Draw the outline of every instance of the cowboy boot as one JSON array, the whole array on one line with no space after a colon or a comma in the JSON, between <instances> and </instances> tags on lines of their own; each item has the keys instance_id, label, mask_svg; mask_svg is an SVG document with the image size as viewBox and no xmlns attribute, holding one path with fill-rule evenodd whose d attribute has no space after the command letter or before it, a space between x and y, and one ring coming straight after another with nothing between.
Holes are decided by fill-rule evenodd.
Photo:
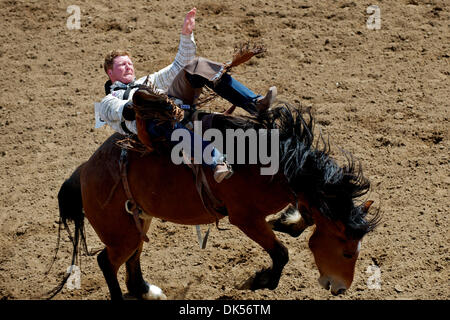
<instances>
[{"instance_id":1,"label":"cowboy boot","mask_svg":"<svg viewBox=\"0 0 450 320\"><path fill-rule=\"evenodd\" d=\"M266 111L266 110L270 108L271 105L275 99L277 95L277 89L275 86L271 86L265 96L257 99L256 104L256 109L260 112Z\"/></svg>"},{"instance_id":2,"label":"cowboy boot","mask_svg":"<svg viewBox=\"0 0 450 320\"><path fill-rule=\"evenodd\" d=\"M212 89L216 93L233 104L242 108L251 114L255 115L259 112L267 110L276 98L277 92L276 87L271 87L264 97L256 94L244 85L232 77L227 73L223 74L221 78L214 82L208 80L198 75L193 75L186 73L186 77L191 85L196 89L205 85Z\"/></svg>"},{"instance_id":3,"label":"cowboy boot","mask_svg":"<svg viewBox=\"0 0 450 320\"><path fill-rule=\"evenodd\" d=\"M230 165L229 165L225 162L218 164L217 165L214 170L214 178L217 183L219 183L226 179L230 178L233 174L233 171Z\"/></svg>"}]
</instances>

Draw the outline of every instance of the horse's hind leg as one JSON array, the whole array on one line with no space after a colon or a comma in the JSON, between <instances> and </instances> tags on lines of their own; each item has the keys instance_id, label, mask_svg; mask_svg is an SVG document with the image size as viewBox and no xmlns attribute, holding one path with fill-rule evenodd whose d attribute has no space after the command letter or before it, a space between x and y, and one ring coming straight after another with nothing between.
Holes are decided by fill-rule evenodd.
<instances>
[{"instance_id":1,"label":"horse's hind leg","mask_svg":"<svg viewBox=\"0 0 450 320\"><path fill-rule=\"evenodd\" d=\"M136 237L136 242L130 239L130 243L121 243L121 245L115 246L107 245L106 248L97 256L98 263L103 273L108 286L110 292L111 300L123 300L122 292L117 278L117 274L120 267L133 256L138 248L142 249L142 240ZM140 250L136 258L139 260Z\"/></svg>"},{"instance_id":2,"label":"horse's hind leg","mask_svg":"<svg viewBox=\"0 0 450 320\"><path fill-rule=\"evenodd\" d=\"M142 252L143 246L143 241L141 241L138 247L132 256L127 260L126 265L126 282L127 288L130 294L139 299L152 300L163 300L167 299L167 298L160 288L157 287L146 282L143 278L140 262L140 256ZM144 223L144 229L146 233L150 227L151 219L147 219Z\"/></svg>"},{"instance_id":3,"label":"horse's hind leg","mask_svg":"<svg viewBox=\"0 0 450 320\"><path fill-rule=\"evenodd\" d=\"M140 257L143 246L143 242L139 247L130 259L126 263L126 283L129 293L137 298L139 298L148 291L147 285L143 278L140 263Z\"/></svg>"},{"instance_id":4,"label":"horse's hind leg","mask_svg":"<svg viewBox=\"0 0 450 320\"><path fill-rule=\"evenodd\" d=\"M119 283L117 279L117 274L118 268L115 268L111 263L108 257L108 253L107 248L104 248L97 257L97 260L101 270L102 270L103 274L108 286L110 293L111 300L122 300L123 298L122 292Z\"/></svg>"},{"instance_id":5,"label":"horse's hind leg","mask_svg":"<svg viewBox=\"0 0 450 320\"><path fill-rule=\"evenodd\" d=\"M167 298L160 288L157 287L146 282L143 278L140 263L140 257L143 246L142 242L140 246L136 251L130 259L126 263L126 283L129 293L135 297L139 299L152 300L163 300L167 299Z\"/></svg>"}]
</instances>

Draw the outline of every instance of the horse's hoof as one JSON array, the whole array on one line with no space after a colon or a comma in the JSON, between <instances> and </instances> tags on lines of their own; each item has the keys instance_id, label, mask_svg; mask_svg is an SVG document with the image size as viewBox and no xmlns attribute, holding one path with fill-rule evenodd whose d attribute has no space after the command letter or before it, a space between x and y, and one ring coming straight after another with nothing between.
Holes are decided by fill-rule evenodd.
<instances>
[{"instance_id":1,"label":"horse's hoof","mask_svg":"<svg viewBox=\"0 0 450 320\"><path fill-rule=\"evenodd\" d=\"M255 278L255 274L248 279L244 281L244 282L237 286L237 289L242 290L250 290L252 289L252 285L254 281Z\"/></svg>"},{"instance_id":2,"label":"horse's hoof","mask_svg":"<svg viewBox=\"0 0 450 320\"><path fill-rule=\"evenodd\" d=\"M252 276L239 286L238 288L242 290L252 290L252 291L260 289L267 289L274 290L277 286L278 282L274 281L272 271L269 267L269 269L264 269L258 272Z\"/></svg>"},{"instance_id":3,"label":"horse's hoof","mask_svg":"<svg viewBox=\"0 0 450 320\"><path fill-rule=\"evenodd\" d=\"M148 287L148 291L146 293L142 294L142 299L145 300L167 300L167 297L162 291L159 287L152 285L147 283Z\"/></svg>"},{"instance_id":4,"label":"horse's hoof","mask_svg":"<svg viewBox=\"0 0 450 320\"><path fill-rule=\"evenodd\" d=\"M250 289L252 290L265 289L267 288L273 290L274 288L272 282L273 282L272 278L273 278L272 270L270 268L268 269L264 269L256 273L255 276L254 280Z\"/></svg>"}]
</instances>

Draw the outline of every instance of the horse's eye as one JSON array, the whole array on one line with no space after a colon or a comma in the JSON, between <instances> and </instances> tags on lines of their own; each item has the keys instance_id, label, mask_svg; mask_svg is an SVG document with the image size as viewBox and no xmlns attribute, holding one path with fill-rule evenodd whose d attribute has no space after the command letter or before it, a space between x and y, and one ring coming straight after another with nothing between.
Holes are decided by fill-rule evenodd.
<instances>
[{"instance_id":1,"label":"horse's eye","mask_svg":"<svg viewBox=\"0 0 450 320\"><path fill-rule=\"evenodd\" d=\"M352 254L344 253L343 256L348 259L349 259L353 258L353 255Z\"/></svg>"}]
</instances>

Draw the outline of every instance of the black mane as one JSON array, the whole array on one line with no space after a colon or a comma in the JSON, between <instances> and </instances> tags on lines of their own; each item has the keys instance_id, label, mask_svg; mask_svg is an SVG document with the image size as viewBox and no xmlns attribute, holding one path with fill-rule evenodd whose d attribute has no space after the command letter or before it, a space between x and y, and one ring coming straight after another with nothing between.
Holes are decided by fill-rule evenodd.
<instances>
[{"instance_id":1,"label":"black mane","mask_svg":"<svg viewBox=\"0 0 450 320\"><path fill-rule=\"evenodd\" d=\"M343 151L348 163L341 168L329 155L330 147L320 134L315 145L314 128L314 120L309 109L305 110L284 104L261 114L257 118L247 117L233 117L217 115L213 126L220 129L229 128L239 128L243 129L254 128L278 129L280 140L280 169L288 181L292 190L297 193L303 193L322 214L332 220L343 222L348 236L359 239L363 237L366 233L374 229L379 221L378 214L368 222L365 218L366 214L363 210L363 204L355 205L354 200L366 194L370 188L370 181L364 177L360 163L357 167L351 154ZM322 149L318 147L320 141L323 145Z\"/></svg>"}]
</instances>

